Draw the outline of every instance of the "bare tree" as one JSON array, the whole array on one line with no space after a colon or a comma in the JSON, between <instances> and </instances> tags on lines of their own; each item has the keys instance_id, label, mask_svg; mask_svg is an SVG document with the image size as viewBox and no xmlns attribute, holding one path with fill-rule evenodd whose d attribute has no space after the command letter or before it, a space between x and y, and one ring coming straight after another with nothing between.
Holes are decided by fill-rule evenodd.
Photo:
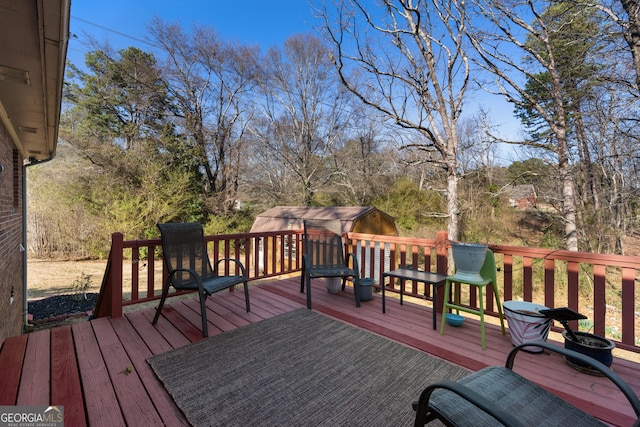
<instances>
[{"instance_id":1,"label":"bare tree","mask_svg":"<svg viewBox=\"0 0 640 427\"><path fill-rule=\"evenodd\" d=\"M615 85L607 84L599 87L597 92L585 110L589 112L586 124L586 136L592 150L598 185L597 189L600 195L601 208L590 213L586 224L591 226L585 234L590 246L589 250L596 252L612 252L624 254L624 238L631 228L635 228L637 220L636 204L634 201L638 195L639 184L637 178L640 138L637 128L638 119L637 99Z\"/></svg>"},{"instance_id":2,"label":"bare tree","mask_svg":"<svg viewBox=\"0 0 640 427\"><path fill-rule=\"evenodd\" d=\"M193 147L195 166L202 169L205 177L204 194L209 197L212 211L228 212L234 205L237 193L243 137L250 112L246 97L250 91L256 77L258 49L224 42L212 28L195 26L189 35L179 25L167 24L156 17L148 27L155 44L160 46L164 55L164 74L175 106L173 111L177 119L176 124L182 129L185 142Z\"/></svg>"},{"instance_id":3,"label":"bare tree","mask_svg":"<svg viewBox=\"0 0 640 427\"><path fill-rule=\"evenodd\" d=\"M254 137L269 153L272 161L264 165L269 168L274 161L280 164L278 168L296 177L296 188L286 188L289 192L294 191L299 196L297 202L307 206L311 204L317 191L329 183L335 170L331 157L344 140L344 133L349 119L348 94L340 85L329 57L329 51L321 39L307 34L298 34L287 39L282 50L276 47L270 49L263 61L263 70L260 88L260 120L250 129Z\"/></svg>"},{"instance_id":4,"label":"bare tree","mask_svg":"<svg viewBox=\"0 0 640 427\"><path fill-rule=\"evenodd\" d=\"M321 12L324 22L324 28L334 46L334 62L343 84L366 104L382 112L386 118L403 128L421 135L421 142L404 146L424 153L423 161L433 161L433 152L438 153L440 158L434 159L446 170L447 184L446 188L449 237L458 239L458 188L457 165L458 135L457 123L460 117L469 76L469 61L463 48L466 14L463 0L381 0L378 8L369 8L369 2L358 0L342 0L335 4L338 13L330 13L326 5Z\"/></svg>"},{"instance_id":5,"label":"bare tree","mask_svg":"<svg viewBox=\"0 0 640 427\"><path fill-rule=\"evenodd\" d=\"M479 0L474 2L481 18L487 23L482 28L476 27L470 34L470 39L480 58L478 64L494 76L498 90L507 100L522 109L533 113L550 132L538 134L536 138L526 142L528 145L553 152L557 159L557 168L562 189L562 216L565 226L565 240L567 249L578 251L574 181L571 173L568 113L570 112L570 97L566 96L566 85L554 45L554 38L558 23L551 25L545 12L551 3L532 0ZM570 19L569 15L562 19Z\"/></svg>"},{"instance_id":6,"label":"bare tree","mask_svg":"<svg viewBox=\"0 0 640 427\"><path fill-rule=\"evenodd\" d=\"M397 161L393 152L389 152L386 136L378 112L367 107L357 101L359 105L353 107L350 136L344 145L334 153L335 171L333 182L336 189L337 202L341 204L355 204L360 206L370 204L373 198L385 193L391 186L393 182L392 172L393 168L393 163Z\"/></svg>"},{"instance_id":7,"label":"bare tree","mask_svg":"<svg viewBox=\"0 0 640 427\"><path fill-rule=\"evenodd\" d=\"M628 52L630 53L635 76L636 91L640 91L640 1L636 0L615 0L595 1L595 2L580 0L564 0L582 7L589 7L600 11L606 19L613 23L615 27L609 30L605 36L611 39L613 44L617 44L617 40L621 34L627 45Z\"/></svg>"},{"instance_id":8,"label":"bare tree","mask_svg":"<svg viewBox=\"0 0 640 427\"><path fill-rule=\"evenodd\" d=\"M463 174L473 170L485 170L488 175L489 182L492 182L492 171L496 165L496 160L495 160L497 148L496 141L491 135L491 130L493 126L490 122L486 111L481 110L474 115L461 119L458 125L458 133L460 137L460 143L458 157L459 166Z\"/></svg>"}]
</instances>

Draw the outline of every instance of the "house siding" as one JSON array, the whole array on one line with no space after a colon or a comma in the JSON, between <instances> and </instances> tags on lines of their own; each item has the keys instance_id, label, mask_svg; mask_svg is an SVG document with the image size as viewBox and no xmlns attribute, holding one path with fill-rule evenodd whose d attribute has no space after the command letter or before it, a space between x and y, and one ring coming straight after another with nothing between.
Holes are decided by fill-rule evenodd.
<instances>
[{"instance_id":1,"label":"house siding","mask_svg":"<svg viewBox=\"0 0 640 427\"><path fill-rule=\"evenodd\" d=\"M3 124L0 121L0 164L3 168L0 172L0 343L7 337L21 334L23 325L23 310L25 298L22 278L25 270L22 253L20 247L23 238L22 173L23 175L22 159L16 150ZM13 291L13 304L10 300Z\"/></svg>"}]
</instances>

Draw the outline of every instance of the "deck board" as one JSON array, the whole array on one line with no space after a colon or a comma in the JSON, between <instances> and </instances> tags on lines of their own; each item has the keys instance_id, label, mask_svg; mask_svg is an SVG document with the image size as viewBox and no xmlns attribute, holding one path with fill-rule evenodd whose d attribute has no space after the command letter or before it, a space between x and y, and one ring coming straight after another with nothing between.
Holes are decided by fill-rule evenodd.
<instances>
[{"instance_id":1,"label":"deck board","mask_svg":"<svg viewBox=\"0 0 640 427\"><path fill-rule=\"evenodd\" d=\"M158 329L158 328L150 323L150 319L147 318L142 311L130 311L126 316L134 330L138 332L140 338L152 354L160 354L171 350L174 348ZM185 337L180 346L187 345L187 341Z\"/></svg>"},{"instance_id":2,"label":"deck board","mask_svg":"<svg viewBox=\"0 0 640 427\"><path fill-rule=\"evenodd\" d=\"M137 425L158 426L163 425L162 421L149 397L131 360L110 322L106 317L91 321L108 371L121 409L127 424L133 426Z\"/></svg>"},{"instance_id":3,"label":"deck board","mask_svg":"<svg viewBox=\"0 0 640 427\"><path fill-rule=\"evenodd\" d=\"M162 313L162 317L167 319L171 323L192 343L203 339L201 328L201 322L199 317L197 320L197 326L181 315L178 309L182 310L181 302L178 302L173 305L163 307ZM175 304L177 308L173 308Z\"/></svg>"},{"instance_id":4,"label":"deck board","mask_svg":"<svg viewBox=\"0 0 640 427\"><path fill-rule=\"evenodd\" d=\"M332 295L314 288L312 292L313 309L341 319L389 338L394 339L474 371L490 365L504 365L508 353L512 348L509 335L502 335L499 325L486 324L487 350L481 350L479 322L470 316L460 328L446 326L444 335L440 335L440 317L437 318L437 331L431 328L431 306L412 303L405 297L405 304L400 306L398 298L387 298L386 314L381 314L381 297L376 294L371 301L363 302L359 309L354 307L353 296L349 290L338 295ZM623 396L615 390L616 397L608 401L593 402L593 397L584 390L597 390L605 396L613 390L606 379L583 374L570 368L562 360L549 363L545 360L542 366L540 358L550 355L531 355L521 352L517 358L517 372L567 400L597 416L601 416L603 412L609 412L608 422L619 425L632 425L633 412ZM292 286L276 286L268 290L298 301L304 301L304 295ZM623 379L632 378L631 385L636 381L638 364L630 364L636 367L636 373L628 369L629 361L613 367ZM635 392L640 395L640 388L634 387Z\"/></svg>"},{"instance_id":5,"label":"deck board","mask_svg":"<svg viewBox=\"0 0 640 427\"><path fill-rule=\"evenodd\" d=\"M189 425L184 418L181 412L174 403L172 399L155 375L146 361L146 359L154 355L144 343L127 319L123 318L111 319L111 323L119 339L132 362L132 371L129 375L137 374L159 414L164 424L170 426Z\"/></svg>"},{"instance_id":6,"label":"deck board","mask_svg":"<svg viewBox=\"0 0 640 427\"><path fill-rule=\"evenodd\" d=\"M23 335L24 336L10 337L4 340L0 354L0 405L4 406L16 404L25 353L27 345L27 336Z\"/></svg>"},{"instance_id":7,"label":"deck board","mask_svg":"<svg viewBox=\"0 0 640 427\"><path fill-rule=\"evenodd\" d=\"M70 325L66 325L51 330L51 404L56 406L60 405L64 407L65 424L77 426L81 426L86 424L86 416L84 406L84 398L82 394L82 390L75 349Z\"/></svg>"},{"instance_id":8,"label":"deck board","mask_svg":"<svg viewBox=\"0 0 640 427\"><path fill-rule=\"evenodd\" d=\"M44 406L49 404L50 388L49 376L50 368L50 331L44 330L33 333L29 338L27 345L23 366L23 373L17 399L17 405L33 405Z\"/></svg>"},{"instance_id":9,"label":"deck board","mask_svg":"<svg viewBox=\"0 0 640 427\"><path fill-rule=\"evenodd\" d=\"M150 324L156 309L128 307L121 319L104 318L5 339L0 350L0 405L42 405L50 403L64 405L66 425L172 425L188 425L184 417L146 362L148 357L202 340L199 302L194 298L168 300L156 325ZM356 309L350 288L337 295L329 294L321 281L312 281L313 309L319 312L473 370L492 365L503 365L512 347L509 336L503 336L496 324L487 324L487 350L481 350L478 322L471 315L460 328L446 327L443 336L431 326L431 303L408 298L401 307L397 298L389 296L387 300L387 312L382 314L379 293ZM608 384L606 379L587 375L569 368L562 358L556 356L520 353L516 361L516 371L576 405L614 425L630 425L633 419L633 412L622 395ZM306 306L306 295L299 292L299 278L291 278L250 286L251 311L246 313L243 292L219 292L206 299L210 335L221 333ZM640 395L640 364L615 358L614 369Z\"/></svg>"},{"instance_id":10,"label":"deck board","mask_svg":"<svg viewBox=\"0 0 640 427\"><path fill-rule=\"evenodd\" d=\"M223 333L237 328L237 326L224 317L215 312L209 304L207 306L207 318L209 326L209 337L219 333ZM196 321L200 321L200 303L194 299L184 301L184 305L189 308L190 308Z\"/></svg>"},{"instance_id":11,"label":"deck board","mask_svg":"<svg viewBox=\"0 0 640 427\"><path fill-rule=\"evenodd\" d=\"M208 304L208 308L212 311L218 316L225 319L236 328L248 325L252 323L244 317L239 315L235 313L224 305L219 302L220 300L212 300Z\"/></svg>"},{"instance_id":12,"label":"deck board","mask_svg":"<svg viewBox=\"0 0 640 427\"><path fill-rule=\"evenodd\" d=\"M95 357L101 353L91 324L87 322L72 325L72 329L76 350L84 395L88 424L92 426L108 427L125 424L113 386L106 366L101 357Z\"/></svg>"},{"instance_id":13,"label":"deck board","mask_svg":"<svg viewBox=\"0 0 640 427\"><path fill-rule=\"evenodd\" d=\"M179 348L192 342L179 330L177 326L172 323L166 318L163 316L160 317L155 325L151 325L156 331L162 335L162 336L172 348ZM155 314L155 310L142 310L137 312L145 317L150 325ZM151 340L155 336L155 332L152 332ZM145 326L145 330L147 330Z\"/></svg>"}]
</instances>

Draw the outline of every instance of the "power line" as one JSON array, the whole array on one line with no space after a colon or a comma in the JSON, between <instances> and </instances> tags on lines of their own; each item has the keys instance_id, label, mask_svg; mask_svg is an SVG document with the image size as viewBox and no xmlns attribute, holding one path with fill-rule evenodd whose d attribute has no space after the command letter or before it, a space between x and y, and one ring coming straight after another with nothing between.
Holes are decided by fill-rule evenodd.
<instances>
[{"instance_id":1,"label":"power line","mask_svg":"<svg viewBox=\"0 0 640 427\"><path fill-rule=\"evenodd\" d=\"M84 23L101 29L121 36L138 42L146 44L150 46L158 48L159 46L148 41L122 32L102 25L73 15L72 14L71 18Z\"/></svg>"}]
</instances>

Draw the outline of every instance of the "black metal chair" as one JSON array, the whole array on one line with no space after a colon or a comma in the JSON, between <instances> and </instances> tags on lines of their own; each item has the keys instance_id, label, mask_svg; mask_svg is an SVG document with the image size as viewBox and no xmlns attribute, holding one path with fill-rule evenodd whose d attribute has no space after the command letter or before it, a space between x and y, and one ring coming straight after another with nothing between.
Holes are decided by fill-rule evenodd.
<instances>
[{"instance_id":1,"label":"black metal chair","mask_svg":"<svg viewBox=\"0 0 640 427\"><path fill-rule=\"evenodd\" d=\"M445 381L430 385L422 392L418 402L413 402L413 406L416 411L415 426L423 427L428 422L438 419L448 426L494 426L498 425L515 426L606 426L602 422L555 395L514 372L513 367L516 354L523 349L527 350L532 346L537 346L588 365L605 376L623 393L630 403L638 419L633 426L640 426L640 401L631 388L615 373L605 365L586 355L542 341L523 343L515 348L508 355L505 367L493 366L482 369L455 382Z\"/></svg>"},{"instance_id":2,"label":"black metal chair","mask_svg":"<svg viewBox=\"0 0 640 427\"><path fill-rule=\"evenodd\" d=\"M250 312L250 305L246 272L242 262L232 258L224 258L219 260L213 270L208 254L202 225L198 223L166 223L157 225L161 233L163 257L169 274L163 288L161 299L152 323L156 324L168 293L169 287L173 286L176 290L197 290L199 295L202 321L202 330L204 338L208 336L206 313L206 298L212 294L221 290L227 289L239 284L244 284L246 311ZM225 261L235 262L242 275L234 275L222 276L218 275L218 266Z\"/></svg>"},{"instance_id":3,"label":"black metal chair","mask_svg":"<svg viewBox=\"0 0 640 427\"><path fill-rule=\"evenodd\" d=\"M344 255L345 251L341 230L341 224L339 220L304 220L304 233L302 270L300 291L304 293L305 285L307 290L307 308L311 309L311 292L310 279L315 278L330 278L335 277L342 278L342 288L344 291L347 278L353 281L356 307L360 307L360 278L357 258L352 254ZM352 269L347 265L350 259L352 263Z\"/></svg>"}]
</instances>

